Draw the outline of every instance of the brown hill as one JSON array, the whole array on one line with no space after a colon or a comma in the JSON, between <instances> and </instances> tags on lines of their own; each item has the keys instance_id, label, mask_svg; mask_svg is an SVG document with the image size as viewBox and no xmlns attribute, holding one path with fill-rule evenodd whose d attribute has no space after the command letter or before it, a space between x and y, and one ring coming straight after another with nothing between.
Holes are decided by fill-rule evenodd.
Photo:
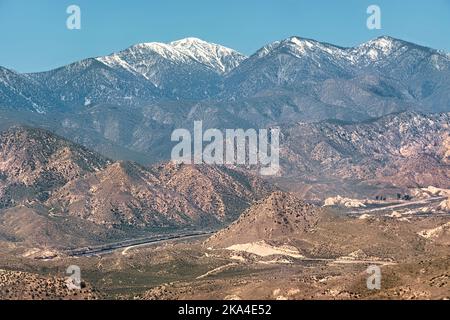
<instances>
[{"instance_id":1,"label":"brown hill","mask_svg":"<svg viewBox=\"0 0 450 320\"><path fill-rule=\"evenodd\" d=\"M0 225L0 237L20 242L33 242L37 245L60 246L70 244L104 241L109 237L121 235L121 230L146 230L150 228L217 227L234 221L241 212L272 190L270 186L255 176L230 168L214 166L191 166L168 163L148 168L132 162L112 162L95 153L43 130L21 127L16 127L0 135L0 188L2 203ZM89 236L91 230L96 236Z\"/></svg>"},{"instance_id":2,"label":"brown hill","mask_svg":"<svg viewBox=\"0 0 450 320\"><path fill-rule=\"evenodd\" d=\"M244 171L237 169L231 169L224 166L190 165L176 164L169 162L152 168L154 173L165 187L185 197L203 211L208 212L212 212L222 221L230 222L235 220L252 202L265 196L269 193L274 190L273 186L261 179Z\"/></svg>"},{"instance_id":3,"label":"brown hill","mask_svg":"<svg viewBox=\"0 0 450 320\"><path fill-rule=\"evenodd\" d=\"M19 205L11 208L0 210L0 239L13 244L19 244L25 247L53 248L58 249L82 247L97 244L101 244L110 241L110 239L120 239L127 235L120 230L109 230L105 227L77 217L68 217L56 216L49 212L48 208L40 206L29 206Z\"/></svg>"},{"instance_id":4,"label":"brown hill","mask_svg":"<svg viewBox=\"0 0 450 320\"><path fill-rule=\"evenodd\" d=\"M46 204L62 214L80 217L98 224L110 226L115 225L129 225L137 227L159 227L212 226L232 221L246 208L253 202L270 190L268 186L254 177L224 168L201 166L188 166L169 163L149 169L135 163L125 162L118 162L110 165L105 169L70 182L55 192ZM256 184L258 188L252 188Z\"/></svg>"},{"instance_id":5,"label":"brown hill","mask_svg":"<svg viewBox=\"0 0 450 320\"><path fill-rule=\"evenodd\" d=\"M215 247L227 247L236 244L240 244L251 243L264 240L282 240L296 237L313 230L317 224L322 214L322 209L306 203L299 199L291 193L275 192L256 203L244 212L238 220L225 229L217 233L207 240L205 245Z\"/></svg>"},{"instance_id":6,"label":"brown hill","mask_svg":"<svg viewBox=\"0 0 450 320\"><path fill-rule=\"evenodd\" d=\"M0 207L6 207L27 201L47 199L51 192L67 183L85 175L103 169L111 161L85 148L61 138L45 130L25 127L14 127L0 134Z\"/></svg>"},{"instance_id":7,"label":"brown hill","mask_svg":"<svg viewBox=\"0 0 450 320\"><path fill-rule=\"evenodd\" d=\"M94 223L104 225L129 225L137 227L154 227L183 226L199 221L203 218L201 210L191 203L181 195L166 188L149 170L134 163L118 162L110 165L106 169L69 183L56 192L46 203L62 214L74 216L79 216ZM213 219L208 219L211 224Z\"/></svg>"},{"instance_id":8,"label":"brown hill","mask_svg":"<svg viewBox=\"0 0 450 320\"><path fill-rule=\"evenodd\" d=\"M412 218L412 223L407 223L384 216L355 219L340 212L316 207L305 203L289 193L275 192L268 197L258 202L244 212L238 220L226 228L216 233L204 242L204 247L210 249L228 249L230 255L254 254L264 260L266 256L281 255L297 258L304 257L345 261L358 259L370 261L376 261L382 258L387 262L404 260L428 252L432 252L438 256L448 243L448 232L449 226L447 217ZM429 249L435 245L440 248Z\"/></svg>"}]
</instances>

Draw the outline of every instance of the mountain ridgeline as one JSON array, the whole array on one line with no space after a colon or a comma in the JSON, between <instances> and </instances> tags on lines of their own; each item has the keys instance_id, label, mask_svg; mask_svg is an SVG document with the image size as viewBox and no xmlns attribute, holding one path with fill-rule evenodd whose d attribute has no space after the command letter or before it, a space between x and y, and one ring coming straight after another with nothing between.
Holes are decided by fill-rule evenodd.
<instances>
[{"instance_id":1,"label":"mountain ridgeline","mask_svg":"<svg viewBox=\"0 0 450 320\"><path fill-rule=\"evenodd\" d=\"M150 167L145 167L133 162L115 162L72 142L68 141L45 130L26 127L14 127L0 134L0 239L12 239L17 242L34 241L42 246L47 241L67 246L68 242L77 241L71 238L89 239L89 235L97 237L96 241L111 233L117 233L124 228L135 230L182 228L211 228L230 223L254 201L274 190L269 184L248 173L224 167L194 166L166 163ZM116 239L120 234L113 234ZM87 234L76 234L83 231Z\"/></svg>"},{"instance_id":2,"label":"mountain ridgeline","mask_svg":"<svg viewBox=\"0 0 450 320\"><path fill-rule=\"evenodd\" d=\"M380 118L362 122L325 121L314 123L299 123L287 126L282 129L280 160L281 169L280 179L297 190L304 190L303 197L319 199L338 194L374 196L377 188L382 189L378 192L394 192L383 190L386 186L395 186L403 189L432 186L450 188L450 113L441 113L425 115L413 112L404 112L397 114L391 114ZM299 187L303 183L305 188Z\"/></svg>"},{"instance_id":3,"label":"mountain ridgeline","mask_svg":"<svg viewBox=\"0 0 450 320\"><path fill-rule=\"evenodd\" d=\"M18 123L48 129L113 159L132 160L142 163L156 162L170 158L170 133L177 128L192 129L194 120L202 120L205 128L262 128L273 125L291 125L318 122L331 119L354 122L375 119L392 113L413 112L424 114L450 111L450 56L446 53L389 37L381 37L352 48L345 48L296 36L267 45L248 58L232 49L193 38L189 38L169 43L142 43L107 56L85 59L57 69L38 73L22 74L0 67L0 128L7 128Z\"/></svg>"},{"instance_id":4,"label":"mountain ridgeline","mask_svg":"<svg viewBox=\"0 0 450 320\"><path fill-rule=\"evenodd\" d=\"M450 59L448 54L390 37L381 37L353 48L345 48L298 37L292 37L266 45L249 58L231 49L194 38L189 38L169 43L141 43L119 52L106 56L86 59L51 71L29 74L21 74L2 68L0 73L1 95L0 106L44 112L105 104L143 106L162 100L190 100L245 101L253 105L253 100L266 96L288 99L279 105L279 109L293 109L307 118L319 118L337 116L352 109L361 117L378 116L395 111L409 109L432 111L449 111Z\"/></svg>"}]
</instances>

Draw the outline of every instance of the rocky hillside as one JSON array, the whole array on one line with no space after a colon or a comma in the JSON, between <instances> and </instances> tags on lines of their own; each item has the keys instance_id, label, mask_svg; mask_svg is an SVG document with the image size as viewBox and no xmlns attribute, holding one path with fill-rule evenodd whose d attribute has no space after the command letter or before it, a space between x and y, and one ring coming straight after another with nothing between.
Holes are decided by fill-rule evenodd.
<instances>
[{"instance_id":1,"label":"rocky hillside","mask_svg":"<svg viewBox=\"0 0 450 320\"><path fill-rule=\"evenodd\" d=\"M216 216L227 221L235 220L249 205L251 200L255 200L264 196L269 192L275 188L269 184L256 176L250 175L245 170L231 169L226 167L222 167L203 165L181 165L170 163L165 164L153 167L153 170L160 180L166 187L183 196L206 212L214 212Z\"/></svg>"},{"instance_id":2,"label":"rocky hillside","mask_svg":"<svg viewBox=\"0 0 450 320\"><path fill-rule=\"evenodd\" d=\"M111 162L94 152L56 136L45 130L26 127L16 127L0 134L0 191L1 207L7 207L25 200L46 200L53 191L69 182L88 174L104 169Z\"/></svg>"},{"instance_id":3,"label":"rocky hillside","mask_svg":"<svg viewBox=\"0 0 450 320\"><path fill-rule=\"evenodd\" d=\"M109 237L118 237L123 228L145 230L151 228L214 227L231 222L254 201L266 195L272 188L267 183L248 173L223 167L191 166L168 163L146 168L134 162L113 162L95 153L43 130L24 127L17 127L7 131L0 136L0 187L2 203L0 214L0 237L14 241L34 241L38 244L84 243L89 232L93 232L96 241L103 241Z\"/></svg>"},{"instance_id":4,"label":"rocky hillside","mask_svg":"<svg viewBox=\"0 0 450 320\"><path fill-rule=\"evenodd\" d=\"M313 124L301 123L291 126L283 131L282 146L282 164L284 177L291 176L303 181L329 181L333 180L346 181L367 181L372 184L387 183L402 187L414 187L421 186L426 187L431 185L448 188L450 181L450 114L446 113L425 116L417 113L402 113L360 123L351 123L328 121Z\"/></svg>"},{"instance_id":5,"label":"rocky hillside","mask_svg":"<svg viewBox=\"0 0 450 320\"><path fill-rule=\"evenodd\" d=\"M169 163L149 169L132 162L117 162L110 165L103 170L70 182L55 192L49 199L46 204L58 212L75 216L103 225L129 225L142 228L155 227L211 226L232 221L255 200L267 193L270 189L269 185L254 177L232 170L214 167L177 165Z\"/></svg>"},{"instance_id":6,"label":"rocky hillside","mask_svg":"<svg viewBox=\"0 0 450 320\"><path fill-rule=\"evenodd\" d=\"M202 120L206 128L261 128L271 125L290 125L300 122L318 122L330 119L348 121L366 121L394 113L412 111L428 114L449 111L450 91L450 59L447 53L389 37L381 37L352 48L348 48L299 37L291 37L266 45L248 58L226 47L193 38L167 43L141 43L103 57L85 59L47 72L22 74L0 67L0 127L20 123L47 128L113 159L141 161L146 163L167 160L170 156L170 133L176 128L192 128L194 120Z\"/></svg>"},{"instance_id":7,"label":"rocky hillside","mask_svg":"<svg viewBox=\"0 0 450 320\"><path fill-rule=\"evenodd\" d=\"M237 244L243 244L254 243L259 241L282 240L286 240L297 237L314 229L320 218L323 210L310 204L304 202L292 194L281 192L274 192L267 197L254 204L242 214L240 218L228 227L212 236L206 243L207 246L220 247L226 247Z\"/></svg>"}]
</instances>

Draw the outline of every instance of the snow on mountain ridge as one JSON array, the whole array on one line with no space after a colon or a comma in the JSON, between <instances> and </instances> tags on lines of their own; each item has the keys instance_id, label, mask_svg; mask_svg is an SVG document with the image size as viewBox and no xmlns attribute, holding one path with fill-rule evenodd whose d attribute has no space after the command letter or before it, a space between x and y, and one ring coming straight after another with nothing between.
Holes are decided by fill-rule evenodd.
<instances>
[{"instance_id":1,"label":"snow on mountain ridge","mask_svg":"<svg viewBox=\"0 0 450 320\"><path fill-rule=\"evenodd\" d=\"M45 110L52 106L61 105L75 107L79 104L83 105L88 97L93 105L103 103L130 105L144 103L162 97L175 100L184 99L197 100L228 97L240 98L281 87L289 89L300 89L311 92L307 87L319 88L324 80L330 80L325 85L334 87L335 92L328 87L323 89L324 103L336 101L341 105L354 103L354 92L342 101L332 96L331 92L338 96L341 89L334 81L338 79L352 80L359 77L367 82L363 89L354 83L347 83L371 94L375 88L380 99L430 97L437 91L442 92L433 104L446 106L446 88L437 84L446 83L446 74L450 69L450 54L405 41L383 36L357 46L348 48L297 36L270 43L248 58L232 49L196 38L187 38L167 43L152 42L136 44L122 51L99 57L86 59L46 72L25 74L0 72L0 102L7 106L23 106L32 110ZM399 85L391 84L393 78Z\"/></svg>"},{"instance_id":2,"label":"snow on mountain ridge","mask_svg":"<svg viewBox=\"0 0 450 320\"><path fill-rule=\"evenodd\" d=\"M211 67L212 69L220 71L222 73L227 73L239 65L239 63L246 59L247 57L234 50L214 43L210 43L197 38L190 37L169 43L172 47L177 49L201 63Z\"/></svg>"},{"instance_id":3,"label":"snow on mountain ridge","mask_svg":"<svg viewBox=\"0 0 450 320\"><path fill-rule=\"evenodd\" d=\"M113 55L101 57L96 58L96 60L101 62L107 65L112 67L114 66L118 66L123 68L131 72L137 72L136 70L125 61L121 59L118 55L115 54Z\"/></svg>"},{"instance_id":4,"label":"snow on mountain ridge","mask_svg":"<svg viewBox=\"0 0 450 320\"><path fill-rule=\"evenodd\" d=\"M342 47L331 44L297 36L293 36L283 40L273 42L265 46L256 52L252 57L262 58L273 53L288 53L299 59L319 57L323 54L335 60L336 63L344 65L350 63L347 67L356 66L365 67L369 65L376 64L388 58L395 58L410 50L415 50L419 55L431 52L447 59L450 57L450 54L388 36L382 36L353 47Z\"/></svg>"},{"instance_id":5,"label":"snow on mountain ridge","mask_svg":"<svg viewBox=\"0 0 450 320\"><path fill-rule=\"evenodd\" d=\"M21 74L13 70L2 67L0 67L0 105L17 107L15 106L21 106L35 112L43 114L47 109L52 108L53 101L49 100L47 96L41 94L40 84L28 75L26 74Z\"/></svg>"},{"instance_id":6,"label":"snow on mountain ridge","mask_svg":"<svg viewBox=\"0 0 450 320\"><path fill-rule=\"evenodd\" d=\"M101 61L111 66L115 66L120 65L138 72L148 77L148 72L148 68L144 68L147 72L142 72L141 68L135 66L137 65L151 67L159 60L155 55L167 60L172 63L194 64L198 63L206 67L219 74L227 73L239 65L247 57L234 50L220 45L211 43L195 38L186 38L166 44L166 43L153 42L136 44L125 50L108 56L97 58Z\"/></svg>"},{"instance_id":7,"label":"snow on mountain ridge","mask_svg":"<svg viewBox=\"0 0 450 320\"><path fill-rule=\"evenodd\" d=\"M358 47L345 48L331 44L314 40L313 39L303 38L297 36L293 36L281 41L275 41L267 45L256 52L253 56L261 58L274 52L287 52L296 57L301 59L309 56L325 54L331 58L338 59L342 59L349 62L356 62L357 58L354 53ZM366 43L360 46L369 44Z\"/></svg>"},{"instance_id":8,"label":"snow on mountain ridge","mask_svg":"<svg viewBox=\"0 0 450 320\"><path fill-rule=\"evenodd\" d=\"M385 58L394 54L399 55L403 53L409 49L408 43L386 36L382 36L362 44L353 48L348 49L349 54L353 56L357 60L365 64L375 63Z\"/></svg>"}]
</instances>

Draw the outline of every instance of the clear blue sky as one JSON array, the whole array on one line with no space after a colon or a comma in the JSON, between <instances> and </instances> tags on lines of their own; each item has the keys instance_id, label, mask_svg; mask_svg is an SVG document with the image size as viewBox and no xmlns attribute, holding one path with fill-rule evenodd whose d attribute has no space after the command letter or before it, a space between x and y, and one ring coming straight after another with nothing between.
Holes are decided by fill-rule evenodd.
<instances>
[{"instance_id":1,"label":"clear blue sky","mask_svg":"<svg viewBox=\"0 0 450 320\"><path fill-rule=\"evenodd\" d=\"M384 34L389 35L450 52L450 0L172 0L0 0L0 65L24 72L48 70L83 58L108 54L125 48L135 43L156 41L167 42L189 36L193 36L234 48L246 54L251 54L267 43L294 35L311 38L344 46L352 46ZM71 31L66 28L66 7L71 4L80 5L82 12L82 30ZM382 11L382 31L366 29L366 10L369 4L378 4Z\"/></svg>"}]
</instances>

